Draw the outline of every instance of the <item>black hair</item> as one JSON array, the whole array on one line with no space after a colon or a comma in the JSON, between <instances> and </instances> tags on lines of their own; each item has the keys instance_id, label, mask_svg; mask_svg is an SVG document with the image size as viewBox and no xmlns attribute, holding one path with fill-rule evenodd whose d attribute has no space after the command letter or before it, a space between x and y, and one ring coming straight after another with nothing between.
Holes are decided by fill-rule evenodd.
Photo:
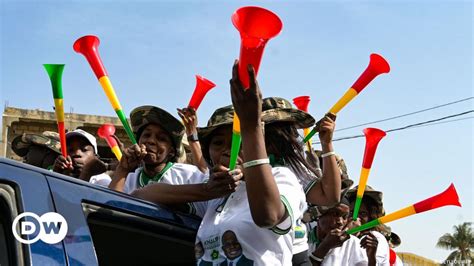
<instances>
[{"instance_id":1,"label":"black hair","mask_svg":"<svg viewBox=\"0 0 474 266\"><path fill-rule=\"evenodd\" d=\"M267 148L267 152L273 154L275 157L276 161L283 161L285 166L287 166L291 168L299 178L310 181L317 177L317 170L308 163L305 158L303 144L299 138L299 134L293 122L273 122L275 123L265 124L265 143Z\"/></svg>"}]
</instances>

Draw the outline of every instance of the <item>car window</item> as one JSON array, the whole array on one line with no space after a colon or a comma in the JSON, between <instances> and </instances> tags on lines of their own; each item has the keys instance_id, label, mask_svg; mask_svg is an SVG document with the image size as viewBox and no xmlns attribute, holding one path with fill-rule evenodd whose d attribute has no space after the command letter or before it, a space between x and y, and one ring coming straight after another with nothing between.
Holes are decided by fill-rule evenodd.
<instances>
[{"instance_id":1,"label":"car window","mask_svg":"<svg viewBox=\"0 0 474 266\"><path fill-rule=\"evenodd\" d=\"M88 224L97 258L100 265L170 265L174 264L187 265L195 264L194 249L195 231L184 228L177 225L169 224L163 221L155 220L101 207L87 205L83 208L86 210Z\"/></svg>"}]
</instances>

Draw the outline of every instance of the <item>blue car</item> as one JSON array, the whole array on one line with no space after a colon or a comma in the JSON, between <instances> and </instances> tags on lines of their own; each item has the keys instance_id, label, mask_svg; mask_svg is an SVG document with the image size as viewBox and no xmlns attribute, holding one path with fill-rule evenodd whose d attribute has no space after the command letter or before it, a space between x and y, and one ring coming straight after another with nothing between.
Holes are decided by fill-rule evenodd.
<instances>
[{"instance_id":1,"label":"blue car","mask_svg":"<svg viewBox=\"0 0 474 266\"><path fill-rule=\"evenodd\" d=\"M0 157L0 266L14 265L195 265L194 247L195 237L200 221L198 217L140 200L130 196L63 175ZM11 226L16 217L25 212L30 212L40 216L49 212L56 212L64 217L68 226L67 234L63 240L55 244L48 244L40 240L30 244L23 244L16 240ZM31 234L26 237L32 240L37 234Z\"/></svg>"}]
</instances>

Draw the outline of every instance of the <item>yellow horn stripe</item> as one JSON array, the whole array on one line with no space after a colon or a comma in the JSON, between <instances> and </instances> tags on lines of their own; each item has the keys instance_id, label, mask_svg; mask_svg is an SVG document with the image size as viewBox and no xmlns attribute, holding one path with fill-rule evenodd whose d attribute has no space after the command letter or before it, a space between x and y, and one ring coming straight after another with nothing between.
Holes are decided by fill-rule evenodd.
<instances>
[{"instance_id":1,"label":"yellow horn stripe","mask_svg":"<svg viewBox=\"0 0 474 266\"><path fill-rule=\"evenodd\" d=\"M363 167L362 166L360 177L360 179L357 192L357 196L361 198L363 198L362 197L364 193L368 178L370 171L371 170Z\"/></svg>"},{"instance_id":2,"label":"yellow horn stripe","mask_svg":"<svg viewBox=\"0 0 474 266\"><path fill-rule=\"evenodd\" d=\"M356 90L352 88L346 91L346 92L330 110L331 113L336 114L348 103L358 94Z\"/></svg>"},{"instance_id":3,"label":"yellow horn stripe","mask_svg":"<svg viewBox=\"0 0 474 266\"><path fill-rule=\"evenodd\" d=\"M106 95L115 111L119 110L123 109L122 108L118 99L115 93L115 91L112 85L108 76L104 76L100 78L99 81L106 94Z\"/></svg>"},{"instance_id":4,"label":"yellow horn stripe","mask_svg":"<svg viewBox=\"0 0 474 266\"><path fill-rule=\"evenodd\" d=\"M122 153L118 146L115 146L111 148L112 152L115 154L116 158L120 161L122 156Z\"/></svg>"},{"instance_id":5,"label":"yellow horn stripe","mask_svg":"<svg viewBox=\"0 0 474 266\"><path fill-rule=\"evenodd\" d=\"M415 214L416 214L416 212L413 206L409 206L405 208L404 208L389 214L385 216L379 218L379 220L380 222L385 224L392 221Z\"/></svg>"},{"instance_id":6,"label":"yellow horn stripe","mask_svg":"<svg viewBox=\"0 0 474 266\"><path fill-rule=\"evenodd\" d=\"M233 126L233 132L238 133L236 134L240 134L240 120L235 112L234 111Z\"/></svg>"},{"instance_id":7,"label":"yellow horn stripe","mask_svg":"<svg viewBox=\"0 0 474 266\"><path fill-rule=\"evenodd\" d=\"M54 99L55 109L56 116L57 120L57 122L63 122L65 121L64 110L63 99Z\"/></svg>"}]
</instances>

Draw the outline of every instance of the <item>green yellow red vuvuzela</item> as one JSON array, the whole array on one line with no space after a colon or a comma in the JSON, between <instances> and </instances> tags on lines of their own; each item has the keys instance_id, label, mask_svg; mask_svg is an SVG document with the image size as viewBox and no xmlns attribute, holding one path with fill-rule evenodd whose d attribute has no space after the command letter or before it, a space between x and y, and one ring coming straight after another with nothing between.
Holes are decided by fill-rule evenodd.
<instances>
[{"instance_id":1,"label":"green yellow red vuvuzela","mask_svg":"<svg viewBox=\"0 0 474 266\"><path fill-rule=\"evenodd\" d=\"M359 77L356 81L345 93L332 107L328 112L336 115L344 107L354 98L376 77L381 74L385 73L389 73L390 67L387 61L383 57L375 53L370 55L370 61L368 66L365 70ZM319 124L319 122L304 139L304 142L308 142L319 129Z\"/></svg>"},{"instance_id":2,"label":"green yellow red vuvuzela","mask_svg":"<svg viewBox=\"0 0 474 266\"><path fill-rule=\"evenodd\" d=\"M386 136L386 133L382 130L375 128L367 128L362 131L366 137L366 143L361 172L360 177L356 198L353 215L353 220L357 219L360 207L368 178L378 144L382 138Z\"/></svg>"},{"instance_id":3,"label":"green yellow red vuvuzela","mask_svg":"<svg viewBox=\"0 0 474 266\"><path fill-rule=\"evenodd\" d=\"M98 80L102 87L110 103L114 109L124 128L128 136L133 144L137 143L134 135L130 127L111 82L108 76L105 68L100 58L98 51L98 47L100 43L98 37L92 35L88 35L80 38L76 40L73 46L73 50L84 55L89 63Z\"/></svg>"},{"instance_id":4,"label":"green yellow red vuvuzela","mask_svg":"<svg viewBox=\"0 0 474 266\"><path fill-rule=\"evenodd\" d=\"M240 34L241 42L238 71L240 80L244 89L249 88L249 78L247 70L248 65L252 65L255 71L255 77L257 75L265 46L268 40L278 35L282 28L282 23L279 17L271 11L259 7L250 6L240 8L234 12L231 18L233 24ZM232 170L235 168L240 148L241 140L240 125L240 121L236 113L234 113L232 142L229 168Z\"/></svg>"},{"instance_id":5,"label":"green yellow red vuvuzela","mask_svg":"<svg viewBox=\"0 0 474 266\"><path fill-rule=\"evenodd\" d=\"M64 105L62 87L62 75L64 68L65 64L43 64L44 67L49 75L52 87L54 101L55 107L55 112L57 121L58 131L60 138L61 150L61 154L65 157L67 157L67 151L65 131L65 126Z\"/></svg>"},{"instance_id":6,"label":"green yellow red vuvuzela","mask_svg":"<svg viewBox=\"0 0 474 266\"><path fill-rule=\"evenodd\" d=\"M451 184L445 191L439 194L424 200L417 203L394 212L379 218L371 221L358 227L350 229L346 232L349 234L352 234L372 228L380 224L386 224L392 221L416 214L434 209L441 207L450 205L462 207L459 201L459 197L453 184Z\"/></svg>"}]
</instances>

